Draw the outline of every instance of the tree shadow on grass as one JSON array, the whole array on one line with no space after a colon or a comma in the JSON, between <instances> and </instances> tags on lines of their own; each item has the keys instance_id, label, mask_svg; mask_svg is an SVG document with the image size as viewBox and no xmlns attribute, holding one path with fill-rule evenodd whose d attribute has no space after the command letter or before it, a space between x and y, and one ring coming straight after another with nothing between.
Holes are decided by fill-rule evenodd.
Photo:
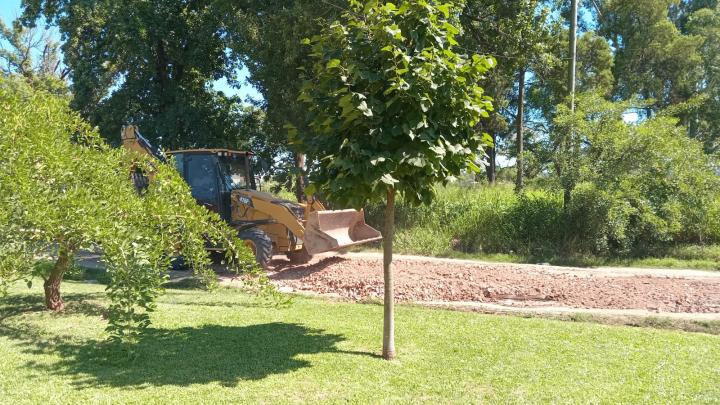
<instances>
[{"instance_id":1,"label":"tree shadow on grass","mask_svg":"<svg viewBox=\"0 0 720 405\"><path fill-rule=\"evenodd\" d=\"M21 342L30 355L56 355L61 359L53 364L30 362L25 365L68 378L78 387L96 387L100 386L145 388L165 385L184 386L217 382L225 386L234 386L243 380L258 380L273 375L282 374L312 366L311 361L302 356L323 353L336 353L377 357L369 353L339 350L336 345L346 339L342 335L330 334L298 324L278 322L243 326L210 325L172 329L147 329L135 343L119 344L95 339L81 340L76 336L48 336L39 325L23 322L21 317L0 323L0 336ZM6 300L0 303L5 311L5 319L32 310L40 309L36 297L16 296L11 304ZM87 315L96 315L92 307Z\"/></svg>"},{"instance_id":2,"label":"tree shadow on grass","mask_svg":"<svg viewBox=\"0 0 720 405\"><path fill-rule=\"evenodd\" d=\"M0 322L11 317L27 313L40 312L46 312L58 316L81 314L89 316L107 316L107 308L93 301L102 299L102 294L90 293L83 294L62 294L66 306L64 310L56 313L48 310L45 305L43 296L40 294L15 294L0 298Z\"/></svg>"},{"instance_id":3,"label":"tree shadow on grass","mask_svg":"<svg viewBox=\"0 0 720 405\"><path fill-rule=\"evenodd\" d=\"M311 366L311 361L297 357L308 354L340 352L335 345L344 339L341 335L327 334L297 324L281 323L269 323L247 326L231 326L209 325L196 328L164 329L149 329L133 344L125 345L96 341L89 341L79 344L55 341L49 346L47 341L27 351L34 354L49 353L60 354L61 360L54 365L38 364L34 366L57 375L68 376L80 387L93 387L100 386L145 388L151 386L204 384L218 382L224 386L235 386L242 380L259 380L271 375L286 373ZM0 326L0 337L8 331Z\"/></svg>"}]
</instances>

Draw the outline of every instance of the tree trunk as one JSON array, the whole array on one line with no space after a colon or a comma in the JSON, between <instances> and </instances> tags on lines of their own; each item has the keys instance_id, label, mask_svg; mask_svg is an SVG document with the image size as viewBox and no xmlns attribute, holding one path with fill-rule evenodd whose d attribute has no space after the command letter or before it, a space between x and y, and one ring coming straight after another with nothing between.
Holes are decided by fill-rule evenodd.
<instances>
[{"instance_id":1,"label":"tree trunk","mask_svg":"<svg viewBox=\"0 0 720 405\"><path fill-rule=\"evenodd\" d=\"M64 302L60 293L60 286L62 282L64 274L69 268L72 262L73 255L67 247L61 244L58 254L58 258L49 276L44 282L45 300L47 309L55 311L60 311L64 309Z\"/></svg>"},{"instance_id":2,"label":"tree trunk","mask_svg":"<svg viewBox=\"0 0 720 405\"><path fill-rule=\"evenodd\" d=\"M521 68L518 74L519 91L518 96L518 110L516 122L517 127L516 132L517 156L516 161L517 174L516 175L516 192L518 193L522 192L524 186L523 182L524 160L523 162L524 142L524 113L525 91L525 68Z\"/></svg>"},{"instance_id":3,"label":"tree trunk","mask_svg":"<svg viewBox=\"0 0 720 405\"><path fill-rule=\"evenodd\" d=\"M395 189L389 189L387 193L387 202L385 210L383 244L384 290L384 318L383 341L383 358L387 360L393 359L396 354L395 350L394 331L394 296L392 264L395 214L394 199L395 201Z\"/></svg>"},{"instance_id":4,"label":"tree trunk","mask_svg":"<svg viewBox=\"0 0 720 405\"><path fill-rule=\"evenodd\" d=\"M569 213L572 195L572 189L568 185L564 186L563 203L563 207L566 214L568 214Z\"/></svg>"},{"instance_id":5,"label":"tree trunk","mask_svg":"<svg viewBox=\"0 0 720 405\"><path fill-rule=\"evenodd\" d=\"M568 77L570 105L571 112L575 112L576 69L577 55L577 0L571 0L570 30L569 35L569 47L570 59ZM576 148L574 123L570 129L567 152L573 153L575 158L579 153L579 148ZM567 214L570 207L573 186L565 183L564 188L563 206Z\"/></svg>"},{"instance_id":6,"label":"tree trunk","mask_svg":"<svg viewBox=\"0 0 720 405\"><path fill-rule=\"evenodd\" d=\"M298 172L295 183L295 193L297 201L301 203L306 201L305 190L304 168L305 164L305 154L296 153L294 159L295 157L295 165Z\"/></svg>"},{"instance_id":7,"label":"tree trunk","mask_svg":"<svg viewBox=\"0 0 720 405\"><path fill-rule=\"evenodd\" d=\"M577 0L571 0L570 30L569 33L569 47L570 59L568 76L569 84L570 108L573 113L575 110L575 98L576 76L577 50Z\"/></svg>"},{"instance_id":8,"label":"tree trunk","mask_svg":"<svg viewBox=\"0 0 720 405\"><path fill-rule=\"evenodd\" d=\"M488 152L488 165L486 169L487 179L489 184L493 186L496 182L496 155L497 149L496 145L497 137L495 134L492 134L493 145Z\"/></svg>"}]
</instances>

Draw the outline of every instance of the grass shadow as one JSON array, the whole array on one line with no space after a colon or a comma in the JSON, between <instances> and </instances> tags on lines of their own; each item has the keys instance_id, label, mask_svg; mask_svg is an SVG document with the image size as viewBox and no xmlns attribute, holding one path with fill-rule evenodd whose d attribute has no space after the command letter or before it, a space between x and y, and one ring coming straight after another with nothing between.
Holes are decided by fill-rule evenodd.
<instances>
[{"instance_id":1,"label":"grass shadow","mask_svg":"<svg viewBox=\"0 0 720 405\"><path fill-rule=\"evenodd\" d=\"M93 340L80 343L70 343L66 340L54 339L50 341L34 335L32 329L25 327L13 327L0 325L0 335L31 343L26 351L35 354L59 353L61 360L53 365L28 363L28 367L37 367L55 374L70 377L74 384L82 388L100 386L145 388L151 386L185 386L218 382L224 386L234 386L243 380L259 380L271 375L288 373L312 365L303 355L341 351L335 345L345 339L340 335L328 334L296 324L277 322L245 326L229 326L211 325L173 329L149 329L134 343L125 345ZM344 352L355 355L374 355L360 352Z\"/></svg>"},{"instance_id":2,"label":"grass shadow","mask_svg":"<svg viewBox=\"0 0 720 405\"><path fill-rule=\"evenodd\" d=\"M312 366L311 361L305 356L322 353L339 353L374 357L374 354L339 350L336 345L345 340L344 336L309 328L301 324L277 322L243 326L211 325L173 329L149 328L134 343L118 344L96 339L82 340L73 334L64 336L51 335L39 324L24 321L19 315L44 310L43 296L35 294L16 294L0 299L0 336L20 342L25 352L34 355L53 355L60 358L57 362L50 364L31 361L25 365L68 378L77 387L131 387L140 389L155 386L184 386L217 382L225 386L234 386L244 380L258 380L273 375L282 374ZM105 309L93 302L97 294L66 294L68 308L56 315L80 313L92 317L105 314Z\"/></svg>"},{"instance_id":3,"label":"grass shadow","mask_svg":"<svg viewBox=\"0 0 720 405\"><path fill-rule=\"evenodd\" d=\"M86 293L84 294L62 294L63 299L67 305L64 310L57 312L52 312L47 309L44 302L44 297L40 294L15 294L0 298L0 321L22 314L36 312L42 312L46 311L58 316L79 314L89 316L101 316L105 317L107 314L107 308L93 301L103 299L103 294L97 293Z\"/></svg>"}]
</instances>

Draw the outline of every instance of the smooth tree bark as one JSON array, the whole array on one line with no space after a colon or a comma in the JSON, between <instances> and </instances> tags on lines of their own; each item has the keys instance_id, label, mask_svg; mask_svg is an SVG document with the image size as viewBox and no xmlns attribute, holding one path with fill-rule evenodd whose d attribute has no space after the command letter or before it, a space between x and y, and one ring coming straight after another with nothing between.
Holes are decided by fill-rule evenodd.
<instances>
[{"instance_id":1,"label":"smooth tree bark","mask_svg":"<svg viewBox=\"0 0 720 405\"><path fill-rule=\"evenodd\" d=\"M394 188L390 188L387 193L387 199L384 222L383 249L384 289L384 318L383 341L383 359L390 360L396 357L394 334L394 280L392 267L393 245L395 221L395 198L396 192Z\"/></svg>"},{"instance_id":2,"label":"smooth tree bark","mask_svg":"<svg viewBox=\"0 0 720 405\"><path fill-rule=\"evenodd\" d=\"M526 72L525 68L521 68L518 74L519 91L518 94L518 109L516 121L516 139L517 149L516 166L517 170L516 181L516 192L521 193L524 187L523 180L524 163L523 159L524 145L524 113L525 91L525 78Z\"/></svg>"},{"instance_id":3,"label":"smooth tree bark","mask_svg":"<svg viewBox=\"0 0 720 405\"><path fill-rule=\"evenodd\" d=\"M44 281L45 302L47 310L60 311L64 309L64 302L60 293L60 287L65 273L70 267L73 257L71 250L63 244L61 244L59 250L57 259L49 275Z\"/></svg>"}]
</instances>

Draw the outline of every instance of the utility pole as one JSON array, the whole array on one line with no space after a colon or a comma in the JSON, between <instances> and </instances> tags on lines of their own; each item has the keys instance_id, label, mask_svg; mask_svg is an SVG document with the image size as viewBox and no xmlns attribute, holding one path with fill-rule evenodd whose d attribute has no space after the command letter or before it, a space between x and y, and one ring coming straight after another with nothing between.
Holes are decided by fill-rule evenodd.
<instances>
[{"instance_id":1,"label":"utility pole","mask_svg":"<svg viewBox=\"0 0 720 405\"><path fill-rule=\"evenodd\" d=\"M569 86L570 106L571 114L575 112L576 69L577 53L577 0L571 0L570 28L569 37L569 49L570 59L568 77L569 75ZM572 153L575 157L579 152L576 147L574 125L571 124L570 132L565 138L566 153ZM572 188L574 187L569 184L564 184L563 206L566 213L569 212L572 195ZM570 166L563 169L566 170L571 170Z\"/></svg>"}]
</instances>

